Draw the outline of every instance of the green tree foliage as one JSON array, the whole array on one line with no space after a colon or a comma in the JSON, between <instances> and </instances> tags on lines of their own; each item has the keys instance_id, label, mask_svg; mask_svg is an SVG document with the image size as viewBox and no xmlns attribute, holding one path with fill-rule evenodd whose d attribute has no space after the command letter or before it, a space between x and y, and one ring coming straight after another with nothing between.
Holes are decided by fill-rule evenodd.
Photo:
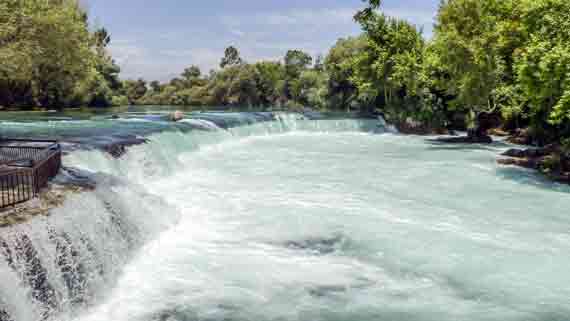
<instances>
[{"instance_id":1,"label":"green tree foliage","mask_svg":"<svg viewBox=\"0 0 570 321\"><path fill-rule=\"evenodd\" d=\"M37 106L55 108L84 104L109 105L113 90L117 90L120 85L118 78L118 68L106 54L104 49L110 41L110 37L106 30L102 29L92 34L88 29L86 13L81 8L76 0L0 0L0 105L12 107L23 106Z\"/></svg>"},{"instance_id":2,"label":"green tree foliage","mask_svg":"<svg viewBox=\"0 0 570 321\"><path fill-rule=\"evenodd\" d=\"M365 19L361 18L360 22L365 32L366 38L366 43L357 55L353 56L351 62L352 74L349 79L358 87L359 99L367 102L370 109L381 108L399 118L405 117L409 109L418 109L420 104L423 86L422 80L424 43L421 33L416 27L403 20L388 17L383 14L372 12Z\"/></svg>"},{"instance_id":3,"label":"green tree foliage","mask_svg":"<svg viewBox=\"0 0 570 321\"><path fill-rule=\"evenodd\" d=\"M432 70L438 70L441 77L433 82L451 97L450 106L469 115L475 115L483 111L501 112L506 118L520 124L528 124L532 127L536 142L546 142L562 134L569 135L570 88L569 83L570 67L570 2L562 0L484 0L447 0L442 2L438 15L434 40L430 44Z\"/></svg>"},{"instance_id":4,"label":"green tree foliage","mask_svg":"<svg viewBox=\"0 0 570 321\"><path fill-rule=\"evenodd\" d=\"M299 76L301 72L307 68L312 62L312 57L308 54L300 50L289 50L286 54L284 59L286 75L291 78L295 78Z\"/></svg>"},{"instance_id":5,"label":"green tree foliage","mask_svg":"<svg viewBox=\"0 0 570 321\"><path fill-rule=\"evenodd\" d=\"M95 65L95 56L91 46L91 42L84 13L75 1L3 0L0 3L0 85L9 95L3 96L1 104L12 105L39 105L49 107L61 107L60 104L68 102L70 94L76 90L76 85L91 75Z\"/></svg>"},{"instance_id":6,"label":"green tree foliage","mask_svg":"<svg viewBox=\"0 0 570 321\"><path fill-rule=\"evenodd\" d=\"M570 2L562 0L538 0L532 1L526 0L521 2L523 8L521 17L524 33L527 39L524 47L515 54L515 67L517 74L517 80L524 100L528 102L528 114L537 124L548 119L552 124L561 126L568 135L568 123L570 119Z\"/></svg>"},{"instance_id":7,"label":"green tree foliage","mask_svg":"<svg viewBox=\"0 0 570 321\"><path fill-rule=\"evenodd\" d=\"M512 84L513 75L512 66L512 55L514 49L509 41L504 41L506 32L511 33L510 37L515 38L520 33L507 27L517 13L512 1L492 0L481 1L473 0L452 0L442 2L438 16L432 48L438 56L439 63L443 65L448 76L448 81L444 84L449 94L455 98L451 105L458 109L473 113L496 110L497 100L500 99L501 88Z\"/></svg>"},{"instance_id":8,"label":"green tree foliage","mask_svg":"<svg viewBox=\"0 0 570 321\"><path fill-rule=\"evenodd\" d=\"M207 77L203 77L197 67L192 67L185 69L180 78L175 78L166 85L161 85L157 82L151 82L152 90L146 93L144 97L132 100L133 103L146 104L158 104L228 106L234 108L246 109L253 108L259 109L270 108L299 108L309 106L316 108L328 108L327 98L328 94L328 77L323 66L311 68L312 58L307 54L298 50L290 50L284 58L285 63L274 61L262 61L252 64L244 63L239 57L237 50L229 49L222 61L227 62L221 70L213 72ZM129 88L133 86L128 84L124 87Z\"/></svg>"},{"instance_id":9,"label":"green tree foliage","mask_svg":"<svg viewBox=\"0 0 570 321\"><path fill-rule=\"evenodd\" d=\"M186 81L191 82L192 80L199 79L201 75L201 71L199 67L195 66L191 66L191 67L185 69L183 73L181 75Z\"/></svg>"},{"instance_id":10,"label":"green tree foliage","mask_svg":"<svg viewBox=\"0 0 570 321\"><path fill-rule=\"evenodd\" d=\"M140 99L144 97L148 90L146 82L144 79L140 79L136 80L128 80L124 81L123 85L125 94L130 104L136 104Z\"/></svg>"},{"instance_id":11,"label":"green tree foliage","mask_svg":"<svg viewBox=\"0 0 570 321\"><path fill-rule=\"evenodd\" d=\"M368 41L367 36L363 35L358 37L343 39L339 39L336 44L332 48L325 59L324 66L329 78L328 89L328 104L349 111L351 106L357 101L358 95L358 88L351 78L354 77L353 58L363 54L368 45Z\"/></svg>"},{"instance_id":12,"label":"green tree foliage","mask_svg":"<svg viewBox=\"0 0 570 321\"><path fill-rule=\"evenodd\" d=\"M227 66L232 66L241 64L243 61L241 57L240 56L238 49L233 46L231 46L225 49L225 51L224 56L221 61L220 64L220 68L224 68Z\"/></svg>"},{"instance_id":13,"label":"green tree foliage","mask_svg":"<svg viewBox=\"0 0 570 321\"><path fill-rule=\"evenodd\" d=\"M284 58L285 75L284 92L286 98L294 101L298 101L300 97L300 86L299 79L302 72L307 69L312 62L312 57L308 54L300 50L288 50Z\"/></svg>"},{"instance_id":14,"label":"green tree foliage","mask_svg":"<svg viewBox=\"0 0 570 321\"><path fill-rule=\"evenodd\" d=\"M265 61L254 64L257 81L257 89L258 87L260 101L263 106L278 106L284 101L285 70L282 64L278 62Z\"/></svg>"}]
</instances>

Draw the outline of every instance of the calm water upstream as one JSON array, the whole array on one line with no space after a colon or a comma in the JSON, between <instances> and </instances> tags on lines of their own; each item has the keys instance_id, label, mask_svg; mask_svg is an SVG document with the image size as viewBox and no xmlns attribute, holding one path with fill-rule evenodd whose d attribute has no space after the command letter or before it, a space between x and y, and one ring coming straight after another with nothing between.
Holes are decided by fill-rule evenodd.
<instances>
[{"instance_id":1,"label":"calm water upstream","mask_svg":"<svg viewBox=\"0 0 570 321\"><path fill-rule=\"evenodd\" d=\"M65 165L83 170L99 182L96 192L72 196L54 215L6 230L0 237L5 249L19 250L24 235L42 266L52 300L38 298L36 282L29 282L31 259L11 254L17 264L0 263L0 305L15 321L50 320L80 321L317 320L361 321L370 320L452 320L543 321L570 320L570 188L549 183L524 170L496 165L497 154L508 147L500 143L488 146L436 145L425 138L392 134L376 120L340 119L311 119L299 114L242 114L198 113L175 125L131 112L118 121L104 116L30 121L14 120L2 123L2 134L57 135L69 142L70 153L64 159ZM98 150L80 148L142 135L151 139L148 144L133 146L119 161Z\"/></svg>"}]
</instances>

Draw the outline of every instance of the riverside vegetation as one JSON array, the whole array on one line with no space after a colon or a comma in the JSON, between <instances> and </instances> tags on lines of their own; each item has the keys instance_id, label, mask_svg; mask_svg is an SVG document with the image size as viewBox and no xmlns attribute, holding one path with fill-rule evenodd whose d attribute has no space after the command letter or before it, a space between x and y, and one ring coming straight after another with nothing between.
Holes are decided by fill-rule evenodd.
<instances>
[{"instance_id":1,"label":"riverside vegetation","mask_svg":"<svg viewBox=\"0 0 570 321\"><path fill-rule=\"evenodd\" d=\"M544 157L532 162L513 161L551 173L561 173L570 168L570 2L563 0L442 0L437 15L433 37L427 40L418 27L406 21L383 14L380 0L367 0L364 9L355 13L355 21L363 27L361 36L339 39L325 56L313 57L299 49L288 50L281 61L248 62L241 58L238 49L232 45L226 49L218 70L205 74L195 65L182 71L180 76L166 83L143 80L119 80L120 70L106 49L112 38L104 28L91 31L86 13L75 0L0 0L0 105L14 110L35 107L59 109L78 106L149 105L225 106L238 110L275 108L293 110L309 107L320 110L360 111L367 113L380 112L404 131L428 133L450 129L469 129L471 140L479 143L489 127L501 127L502 131L513 135L513 141L548 147L538 152ZM509 153L525 160L528 153ZM496 119L494 126L483 120Z\"/></svg>"}]
</instances>

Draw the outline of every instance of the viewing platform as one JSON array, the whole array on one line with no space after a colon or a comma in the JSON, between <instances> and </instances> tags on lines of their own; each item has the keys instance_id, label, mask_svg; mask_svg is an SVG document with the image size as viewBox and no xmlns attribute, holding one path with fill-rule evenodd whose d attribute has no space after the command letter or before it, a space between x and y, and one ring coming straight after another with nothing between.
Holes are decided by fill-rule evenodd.
<instances>
[{"instance_id":1,"label":"viewing platform","mask_svg":"<svg viewBox=\"0 0 570 321\"><path fill-rule=\"evenodd\" d=\"M39 195L42 188L46 187L50 179L56 176L61 168L61 162L62 154L61 147L57 141L43 140L2 139L0 142L0 208L4 208L25 202Z\"/></svg>"}]
</instances>

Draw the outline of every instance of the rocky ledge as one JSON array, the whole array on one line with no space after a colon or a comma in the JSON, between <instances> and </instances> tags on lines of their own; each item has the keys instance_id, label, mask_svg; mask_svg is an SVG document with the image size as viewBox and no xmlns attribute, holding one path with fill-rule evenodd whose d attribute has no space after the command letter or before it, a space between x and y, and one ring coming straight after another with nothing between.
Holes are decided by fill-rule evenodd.
<instances>
[{"instance_id":1,"label":"rocky ledge","mask_svg":"<svg viewBox=\"0 0 570 321\"><path fill-rule=\"evenodd\" d=\"M497 163L504 165L512 165L537 170L544 174L555 181L563 183L570 183L570 159L558 144L552 144L541 148L510 149L501 155L506 157L499 159Z\"/></svg>"},{"instance_id":2,"label":"rocky ledge","mask_svg":"<svg viewBox=\"0 0 570 321\"><path fill-rule=\"evenodd\" d=\"M483 112L477 116L476 127L468 130L467 136L453 137L446 137L438 138L437 141L442 143L463 144L489 144L493 143L493 138L488 134L491 133L493 128L498 128L501 123L500 117L496 114Z\"/></svg>"}]
</instances>

